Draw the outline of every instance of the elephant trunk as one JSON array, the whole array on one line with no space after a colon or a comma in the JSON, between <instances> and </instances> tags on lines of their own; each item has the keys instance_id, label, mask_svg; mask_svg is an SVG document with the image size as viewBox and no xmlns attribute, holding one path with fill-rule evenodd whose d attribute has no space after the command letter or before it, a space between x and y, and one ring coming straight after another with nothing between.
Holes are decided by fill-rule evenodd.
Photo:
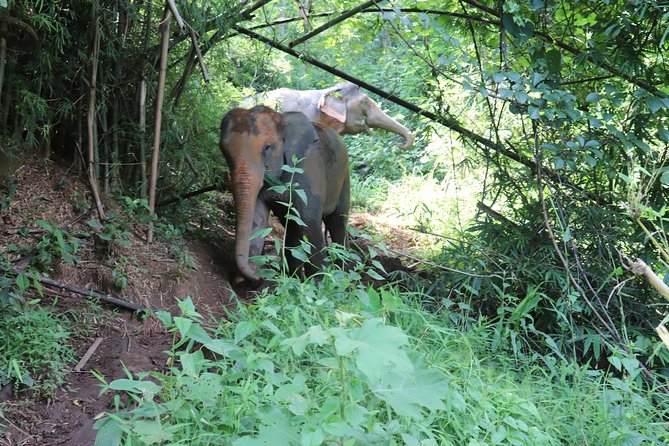
<instances>
[{"instance_id":1,"label":"elephant trunk","mask_svg":"<svg viewBox=\"0 0 669 446\"><path fill-rule=\"evenodd\" d=\"M244 169L236 169L232 176L233 180L232 186L236 212L236 226L235 259L237 267L243 276L250 280L255 281L260 280L249 263L249 259L250 239L252 235L253 224L257 198L263 183L263 177L255 172Z\"/></svg>"},{"instance_id":2,"label":"elephant trunk","mask_svg":"<svg viewBox=\"0 0 669 446\"><path fill-rule=\"evenodd\" d=\"M368 112L366 124L370 127L377 128L397 134L404 138L404 143L397 143L398 147L402 150L406 150L412 147L414 142L414 136L407 128L387 115L378 107L374 106Z\"/></svg>"}]
</instances>

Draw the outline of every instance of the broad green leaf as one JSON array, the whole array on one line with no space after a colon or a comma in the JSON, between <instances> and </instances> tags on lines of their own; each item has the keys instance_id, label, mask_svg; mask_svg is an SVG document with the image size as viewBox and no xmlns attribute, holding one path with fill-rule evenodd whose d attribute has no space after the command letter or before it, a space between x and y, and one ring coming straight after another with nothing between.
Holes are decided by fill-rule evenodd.
<instances>
[{"instance_id":1,"label":"broad green leaf","mask_svg":"<svg viewBox=\"0 0 669 446\"><path fill-rule=\"evenodd\" d=\"M511 314L508 321L513 322L518 321L530 313L538 304L544 296L538 291L537 287L531 287L526 296L516 307Z\"/></svg>"},{"instance_id":2,"label":"broad green leaf","mask_svg":"<svg viewBox=\"0 0 669 446\"><path fill-rule=\"evenodd\" d=\"M250 239L252 240L257 238L261 238L263 239L270 235L272 231L272 227L268 227L258 231L252 235Z\"/></svg>"},{"instance_id":3,"label":"broad green leaf","mask_svg":"<svg viewBox=\"0 0 669 446\"><path fill-rule=\"evenodd\" d=\"M506 77L504 73L497 72L492 74L492 80L497 84L498 84L502 83L505 79Z\"/></svg>"},{"instance_id":4,"label":"broad green leaf","mask_svg":"<svg viewBox=\"0 0 669 446\"><path fill-rule=\"evenodd\" d=\"M448 378L435 369L428 368L425 364L423 359L419 358L414 365L414 373L405 377L400 376L391 369L386 370L378 384L372 386L372 390L376 396L387 402L398 415L411 417L417 420L423 419L422 410L426 409L432 411L441 410L445 408L443 400L447 398L449 391Z\"/></svg>"},{"instance_id":5,"label":"broad green leaf","mask_svg":"<svg viewBox=\"0 0 669 446\"><path fill-rule=\"evenodd\" d=\"M15 280L16 280L16 284L20 291L22 292L28 289L30 285L30 281L25 274L18 274Z\"/></svg>"},{"instance_id":6,"label":"broad green leaf","mask_svg":"<svg viewBox=\"0 0 669 446\"><path fill-rule=\"evenodd\" d=\"M313 431L304 431L301 433L300 446L319 446L324 443L325 437L323 431L320 427Z\"/></svg>"},{"instance_id":7,"label":"broad green leaf","mask_svg":"<svg viewBox=\"0 0 669 446\"><path fill-rule=\"evenodd\" d=\"M412 364L403 348L408 342L407 336L400 328L384 325L380 319L369 319L364 322L360 328L350 330L347 336L344 331L335 336L335 347L338 354L343 356L355 351L355 361L358 368L367 378L370 383L378 382L387 369L393 369L396 374L403 376L411 375L413 368Z\"/></svg>"},{"instance_id":8,"label":"broad green leaf","mask_svg":"<svg viewBox=\"0 0 669 446\"><path fill-rule=\"evenodd\" d=\"M588 102L594 102L598 101L601 97L601 96L599 93L593 92L587 95L585 99Z\"/></svg>"},{"instance_id":9,"label":"broad green leaf","mask_svg":"<svg viewBox=\"0 0 669 446\"><path fill-rule=\"evenodd\" d=\"M202 344L204 347L213 352L224 356L237 358L241 350L236 346L230 342L222 339L212 339Z\"/></svg>"},{"instance_id":10,"label":"broad green leaf","mask_svg":"<svg viewBox=\"0 0 669 446\"><path fill-rule=\"evenodd\" d=\"M118 421L107 416L95 422L93 427L98 431L95 438L94 446L117 446L121 444L121 439L124 431L120 426Z\"/></svg>"},{"instance_id":11,"label":"broad green leaf","mask_svg":"<svg viewBox=\"0 0 669 446\"><path fill-rule=\"evenodd\" d=\"M536 72L534 72L532 78L532 85L535 86L539 85L544 79L544 78L540 73Z\"/></svg>"},{"instance_id":12,"label":"broad green leaf","mask_svg":"<svg viewBox=\"0 0 669 446\"><path fill-rule=\"evenodd\" d=\"M204 356L201 350L197 350L192 353L188 353L182 352L179 353L179 359L181 363L183 372L187 375L194 377L199 376L202 370L205 361Z\"/></svg>"},{"instance_id":13,"label":"broad green leaf","mask_svg":"<svg viewBox=\"0 0 669 446\"><path fill-rule=\"evenodd\" d=\"M342 420L336 420L321 425L324 431L335 437L344 437L350 434L353 429L349 424Z\"/></svg>"},{"instance_id":14,"label":"broad green leaf","mask_svg":"<svg viewBox=\"0 0 669 446\"><path fill-rule=\"evenodd\" d=\"M307 196L304 190L302 189L299 189L295 190L295 192L300 198L305 205L308 205L308 201Z\"/></svg>"},{"instance_id":15,"label":"broad green leaf","mask_svg":"<svg viewBox=\"0 0 669 446\"><path fill-rule=\"evenodd\" d=\"M528 108L529 115L530 119L535 120L539 119L540 115L540 108L535 106L530 105Z\"/></svg>"},{"instance_id":16,"label":"broad green leaf","mask_svg":"<svg viewBox=\"0 0 669 446\"><path fill-rule=\"evenodd\" d=\"M184 384L181 391L186 399L190 401L210 407L220 404L220 398L225 392L224 378L222 375L213 373L204 373L189 380L181 378L181 383Z\"/></svg>"},{"instance_id":17,"label":"broad green leaf","mask_svg":"<svg viewBox=\"0 0 669 446\"><path fill-rule=\"evenodd\" d=\"M292 348L294 355L301 356L308 345L312 344L323 345L328 342L330 338L330 334L324 331L320 325L316 325L309 328L307 332L300 336L286 339L281 344Z\"/></svg>"},{"instance_id":18,"label":"broad green leaf","mask_svg":"<svg viewBox=\"0 0 669 446\"><path fill-rule=\"evenodd\" d=\"M608 359L609 363L615 367L618 371L621 371L622 369L622 364L621 359L614 355L612 355L608 357Z\"/></svg>"},{"instance_id":19,"label":"broad green leaf","mask_svg":"<svg viewBox=\"0 0 669 446\"><path fill-rule=\"evenodd\" d=\"M250 321L241 321L236 325L234 333L234 343L238 344L247 337L255 331L257 327L255 323Z\"/></svg>"},{"instance_id":20,"label":"broad green leaf","mask_svg":"<svg viewBox=\"0 0 669 446\"><path fill-rule=\"evenodd\" d=\"M649 96L651 97L646 98L646 103L652 113L656 113L659 110L664 107L664 104L662 100L653 96Z\"/></svg>"},{"instance_id":21,"label":"broad green leaf","mask_svg":"<svg viewBox=\"0 0 669 446\"><path fill-rule=\"evenodd\" d=\"M669 185L669 170L667 170L663 172L660 178L660 181L662 184Z\"/></svg>"},{"instance_id":22,"label":"broad green leaf","mask_svg":"<svg viewBox=\"0 0 669 446\"><path fill-rule=\"evenodd\" d=\"M196 341L202 344L206 344L207 342L211 341L211 338L207 332L198 324L189 319L179 317L175 317L174 322L180 333L182 339L191 339Z\"/></svg>"},{"instance_id":23,"label":"broad green leaf","mask_svg":"<svg viewBox=\"0 0 669 446\"><path fill-rule=\"evenodd\" d=\"M165 428L170 425L164 425L158 421L139 420L134 422L133 432L138 435L139 439L148 445L158 444L162 444L173 439L173 434Z\"/></svg>"},{"instance_id":24,"label":"broad green leaf","mask_svg":"<svg viewBox=\"0 0 669 446\"><path fill-rule=\"evenodd\" d=\"M554 76L559 76L561 68L561 54L558 50L552 49L547 52L545 57L546 63L547 68L550 74Z\"/></svg>"},{"instance_id":25,"label":"broad green leaf","mask_svg":"<svg viewBox=\"0 0 669 446\"><path fill-rule=\"evenodd\" d=\"M129 379L121 379L110 382L109 389L139 394L143 395L146 399L151 400L160 390L162 387L150 381L140 381Z\"/></svg>"},{"instance_id":26,"label":"broad green leaf","mask_svg":"<svg viewBox=\"0 0 669 446\"><path fill-rule=\"evenodd\" d=\"M99 222L99 221L91 219L92 220L87 221L87 224L91 227L95 229L99 229L103 227L102 226Z\"/></svg>"},{"instance_id":27,"label":"broad green leaf","mask_svg":"<svg viewBox=\"0 0 669 446\"><path fill-rule=\"evenodd\" d=\"M300 445L300 436L295 428L292 427L288 418L280 409L273 407L267 411L260 414L261 425L259 429L259 435L255 437L246 436L232 442L233 446L274 446L278 445L287 446Z\"/></svg>"},{"instance_id":28,"label":"broad green leaf","mask_svg":"<svg viewBox=\"0 0 669 446\"><path fill-rule=\"evenodd\" d=\"M309 259L307 255L302 248L289 248L289 250L292 256L296 259L300 261L305 263L309 262Z\"/></svg>"}]
</instances>

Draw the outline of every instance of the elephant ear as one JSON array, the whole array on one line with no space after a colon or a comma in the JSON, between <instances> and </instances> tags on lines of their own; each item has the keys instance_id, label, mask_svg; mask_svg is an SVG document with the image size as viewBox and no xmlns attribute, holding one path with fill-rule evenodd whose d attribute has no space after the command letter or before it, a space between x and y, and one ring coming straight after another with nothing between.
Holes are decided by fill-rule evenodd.
<instances>
[{"instance_id":1,"label":"elephant ear","mask_svg":"<svg viewBox=\"0 0 669 446\"><path fill-rule=\"evenodd\" d=\"M293 166L293 159L294 155L298 159L303 159L306 155L307 151L319 138L313 123L301 112L284 112L283 116L284 130L283 134L284 138L283 142L284 162L285 165Z\"/></svg>"},{"instance_id":2,"label":"elephant ear","mask_svg":"<svg viewBox=\"0 0 669 446\"><path fill-rule=\"evenodd\" d=\"M332 88L332 89L326 90L319 100L318 105L319 110L330 118L328 122L323 124L332 127L339 132L338 126L341 126L341 130L343 130L343 125L346 121L347 115L346 104L338 92L340 90Z\"/></svg>"}]
</instances>

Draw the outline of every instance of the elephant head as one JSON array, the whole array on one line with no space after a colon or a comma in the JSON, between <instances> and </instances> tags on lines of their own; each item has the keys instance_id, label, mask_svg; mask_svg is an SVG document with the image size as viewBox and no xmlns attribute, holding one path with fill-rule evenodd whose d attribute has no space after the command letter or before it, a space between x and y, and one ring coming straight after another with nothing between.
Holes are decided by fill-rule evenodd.
<instances>
[{"instance_id":1,"label":"elephant head","mask_svg":"<svg viewBox=\"0 0 669 446\"><path fill-rule=\"evenodd\" d=\"M361 91L359 86L350 82L342 82L329 89L323 90L317 104L318 109L321 114L318 120L323 124L330 126L340 133L344 134L371 133L370 128L377 128L398 134L404 138L404 142L397 145L403 150L409 149L413 145L414 137L408 129L383 112L373 100Z\"/></svg>"},{"instance_id":2,"label":"elephant head","mask_svg":"<svg viewBox=\"0 0 669 446\"><path fill-rule=\"evenodd\" d=\"M229 167L231 176L231 187L235 203L236 223L235 260L240 272L248 279L258 280L258 276L249 264L249 253L253 243L257 244L252 255L261 253L263 240L251 242L250 238L254 232L266 226L269 213L268 205L259 196L263 187L265 175L270 174L277 178L281 176L281 169L284 164L289 164L293 155L300 156L318 137L312 125L301 131L286 134L283 115L265 106L257 106L249 110L240 108L232 109L222 120L220 146Z\"/></svg>"},{"instance_id":3,"label":"elephant head","mask_svg":"<svg viewBox=\"0 0 669 446\"><path fill-rule=\"evenodd\" d=\"M242 102L243 107L258 104L265 104L285 112L294 111L302 112L312 121L333 129L339 134L355 134L364 132L371 133L370 128L377 128L398 134L405 140L397 145L403 150L409 149L413 145L414 137L408 129L383 112L377 104L368 96L360 91L359 86L350 82L341 82L330 88L322 90L296 90L284 88L261 93Z\"/></svg>"}]
</instances>

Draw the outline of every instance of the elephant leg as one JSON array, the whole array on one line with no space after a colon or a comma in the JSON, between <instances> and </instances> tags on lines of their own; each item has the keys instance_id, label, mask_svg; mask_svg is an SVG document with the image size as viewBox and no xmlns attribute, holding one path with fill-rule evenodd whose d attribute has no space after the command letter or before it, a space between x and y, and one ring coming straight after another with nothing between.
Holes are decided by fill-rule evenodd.
<instances>
[{"instance_id":1,"label":"elephant leg","mask_svg":"<svg viewBox=\"0 0 669 446\"><path fill-rule=\"evenodd\" d=\"M321 210L319 209L317 213L315 211L305 223L307 223L307 228L302 228L305 236L312 246L312 251L308 263L304 265L305 271L307 277L311 276L317 273L321 270L325 256L325 248L326 244L322 224L323 223Z\"/></svg>"},{"instance_id":2,"label":"elephant leg","mask_svg":"<svg viewBox=\"0 0 669 446\"><path fill-rule=\"evenodd\" d=\"M252 229L251 233L252 235L265 228L268 226L269 213L270 209L264 201L259 198L256 203L252 225ZM264 247L265 237L257 237L250 240L249 253L249 257L261 255Z\"/></svg>"},{"instance_id":3,"label":"elephant leg","mask_svg":"<svg viewBox=\"0 0 669 446\"><path fill-rule=\"evenodd\" d=\"M350 180L348 176L344 182L337 206L334 212L324 218L325 227L333 242L346 246L348 233L347 232L347 227L350 210Z\"/></svg>"},{"instance_id":4,"label":"elephant leg","mask_svg":"<svg viewBox=\"0 0 669 446\"><path fill-rule=\"evenodd\" d=\"M321 268L323 263L325 242L323 236L321 215L320 208L316 209L312 207L308 209L304 208L299 210L300 217L307 227L301 226L294 222L287 222L286 229L286 259L288 264L289 272L292 274L299 272L304 268L305 277L309 277L317 273ZM301 242L305 238L311 246L311 253L306 253L309 257L309 262L305 262L294 257L289 249L301 246Z\"/></svg>"}]
</instances>

